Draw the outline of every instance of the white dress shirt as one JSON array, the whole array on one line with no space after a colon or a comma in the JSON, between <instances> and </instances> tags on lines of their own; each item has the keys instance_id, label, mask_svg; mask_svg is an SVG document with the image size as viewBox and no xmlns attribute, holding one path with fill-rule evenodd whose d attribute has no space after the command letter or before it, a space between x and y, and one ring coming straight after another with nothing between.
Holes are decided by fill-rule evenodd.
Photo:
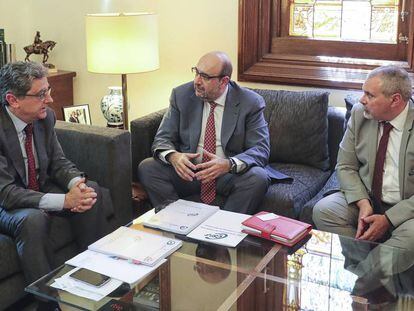
<instances>
[{"instance_id":1,"label":"white dress shirt","mask_svg":"<svg viewBox=\"0 0 414 311\"><path fill-rule=\"evenodd\" d=\"M389 140L387 148L384 166L383 182L382 187L382 201L388 204L395 204L401 201L400 187L399 182L399 155L404 127L408 113L409 104L407 104L404 110L396 117L393 120L389 121L393 127L393 128L390 132ZM383 127L381 124L378 135L378 145L383 132Z\"/></svg>"}]
</instances>

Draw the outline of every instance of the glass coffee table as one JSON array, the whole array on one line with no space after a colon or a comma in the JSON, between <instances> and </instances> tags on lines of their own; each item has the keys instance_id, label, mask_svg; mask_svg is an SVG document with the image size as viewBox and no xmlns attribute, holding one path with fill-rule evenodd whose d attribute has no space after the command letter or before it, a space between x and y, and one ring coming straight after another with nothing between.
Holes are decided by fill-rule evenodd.
<instances>
[{"instance_id":1,"label":"glass coffee table","mask_svg":"<svg viewBox=\"0 0 414 311\"><path fill-rule=\"evenodd\" d=\"M58 301L63 309L88 310L356 310L365 310L379 306L389 308L384 310L403 310L407 306L414 306L413 272L414 256L406 251L368 242L363 242L316 230L292 249L266 240L248 236L235 248L229 248L188 239L182 236L146 228L141 225L142 220L151 215L151 211L139 218L133 228L182 239L183 243L182 247L170 256L164 264L133 287L123 286L98 302L77 296L50 286L56 278L71 270L73 266L63 265L26 288L32 294L51 300Z\"/></svg>"}]
</instances>

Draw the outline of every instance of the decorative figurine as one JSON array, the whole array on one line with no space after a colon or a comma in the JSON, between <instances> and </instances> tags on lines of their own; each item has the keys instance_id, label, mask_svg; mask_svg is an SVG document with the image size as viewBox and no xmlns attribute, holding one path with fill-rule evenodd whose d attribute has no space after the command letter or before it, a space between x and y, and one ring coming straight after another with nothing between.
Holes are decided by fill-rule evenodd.
<instances>
[{"instance_id":1,"label":"decorative figurine","mask_svg":"<svg viewBox=\"0 0 414 311\"><path fill-rule=\"evenodd\" d=\"M43 60L42 62L46 67L51 68L55 68L55 66L51 64L46 63L49 57L48 53L55 47L56 43L56 42L49 40L43 42L40 38L40 32L38 31L37 30L34 40L33 44L24 47L24 49L27 55L26 56L25 61L30 61L29 57L30 57L31 54L39 54L37 55L43 54Z\"/></svg>"}]
</instances>

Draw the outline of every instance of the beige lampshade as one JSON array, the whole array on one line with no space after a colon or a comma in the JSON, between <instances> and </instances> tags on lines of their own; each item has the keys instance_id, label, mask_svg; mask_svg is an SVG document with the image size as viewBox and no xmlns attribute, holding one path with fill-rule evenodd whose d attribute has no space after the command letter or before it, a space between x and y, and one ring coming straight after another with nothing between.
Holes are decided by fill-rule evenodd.
<instances>
[{"instance_id":1,"label":"beige lampshade","mask_svg":"<svg viewBox=\"0 0 414 311\"><path fill-rule=\"evenodd\" d=\"M87 67L89 72L100 73L127 74L151 71L159 68L158 34L157 15L150 13L116 13L112 14L87 14L86 19Z\"/></svg>"}]
</instances>

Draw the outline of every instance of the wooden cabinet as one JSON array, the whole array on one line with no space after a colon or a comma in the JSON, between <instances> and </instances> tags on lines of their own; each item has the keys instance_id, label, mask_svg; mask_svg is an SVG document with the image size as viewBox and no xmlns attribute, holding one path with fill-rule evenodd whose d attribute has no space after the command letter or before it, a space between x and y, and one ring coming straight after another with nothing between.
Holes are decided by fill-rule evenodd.
<instances>
[{"instance_id":1,"label":"wooden cabinet","mask_svg":"<svg viewBox=\"0 0 414 311\"><path fill-rule=\"evenodd\" d=\"M49 73L48 78L49 83L52 89L52 93L51 94L54 101L50 106L55 112L58 120L63 120L63 116L62 107L65 106L73 105L73 79L76 75L76 72L66 71L59 71L55 73Z\"/></svg>"}]
</instances>

